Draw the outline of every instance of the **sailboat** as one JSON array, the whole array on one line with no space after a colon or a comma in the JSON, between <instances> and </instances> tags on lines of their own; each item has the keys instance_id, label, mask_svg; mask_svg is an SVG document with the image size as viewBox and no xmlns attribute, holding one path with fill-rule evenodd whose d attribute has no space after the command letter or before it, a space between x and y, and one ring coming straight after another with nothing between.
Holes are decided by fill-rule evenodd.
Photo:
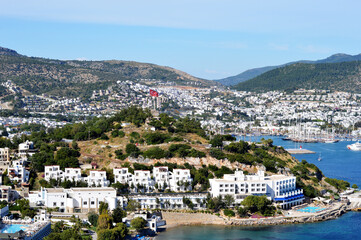
<instances>
[{"instance_id":1,"label":"sailboat","mask_svg":"<svg viewBox=\"0 0 361 240\"><path fill-rule=\"evenodd\" d=\"M316 160L321 161L322 159L321 153L320 152L318 159Z\"/></svg>"}]
</instances>

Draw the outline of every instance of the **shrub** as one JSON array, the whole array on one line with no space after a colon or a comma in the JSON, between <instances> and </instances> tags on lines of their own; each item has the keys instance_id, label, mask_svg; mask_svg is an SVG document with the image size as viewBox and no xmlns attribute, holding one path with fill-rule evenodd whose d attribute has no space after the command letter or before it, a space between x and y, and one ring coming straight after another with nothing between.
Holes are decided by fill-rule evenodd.
<instances>
[{"instance_id":1,"label":"shrub","mask_svg":"<svg viewBox=\"0 0 361 240\"><path fill-rule=\"evenodd\" d=\"M234 217L235 216L235 212L233 210L229 209L224 209L223 211L224 215L230 217Z\"/></svg>"}]
</instances>

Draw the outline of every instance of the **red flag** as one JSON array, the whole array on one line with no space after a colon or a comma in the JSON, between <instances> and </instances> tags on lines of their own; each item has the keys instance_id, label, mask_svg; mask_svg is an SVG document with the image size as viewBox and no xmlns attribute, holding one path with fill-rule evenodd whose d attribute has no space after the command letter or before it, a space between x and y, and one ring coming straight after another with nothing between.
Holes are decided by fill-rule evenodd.
<instances>
[{"instance_id":1,"label":"red flag","mask_svg":"<svg viewBox=\"0 0 361 240\"><path fill-rule=\"evenodd\" d=\"M159 95L157 91L150 89L150 95L156 97L160 96Z\"/></svg>"}]
</instances>

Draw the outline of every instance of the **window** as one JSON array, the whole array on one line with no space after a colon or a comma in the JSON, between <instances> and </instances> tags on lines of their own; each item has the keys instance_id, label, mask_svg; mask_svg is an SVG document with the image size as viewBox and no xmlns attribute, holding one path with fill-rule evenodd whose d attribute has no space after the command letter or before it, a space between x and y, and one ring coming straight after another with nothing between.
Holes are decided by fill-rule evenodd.
<instances>
[{"instance_id":1,"label":"window","mask_svg":"<svg viewBox=\"0 0 361 240\"><path fill-rule=\"evenodd\" d=\"M218 185L221 187L223 187L223 184Z\"/></svg>"},{"instance_id":2,"label":"window","mask_svg":"<svg viewBox=\"0 0 361 240\"><path fill-rule=\"evenodd\" d=\"M64 202L61 202L61 206L64 206Z\"/></svg>"},{"instance_id":3,"label":"window","mask_svg":"<svg viewBox=\"0 0 361 240\"><path fill-rule=\"evenodd\" d=\"M53 206L56 207L57 206L56 202L53 202Z\"/></svg>"},{"instance_id":4,"label":"window","mask_svg":"<svg viewBox=\"0 0 361 240\"><path fill-rule=\"evenodd\" d=\"M87 205L87 201L84 201L83 204L86 205Z\"/></svg>"}]
</instances>

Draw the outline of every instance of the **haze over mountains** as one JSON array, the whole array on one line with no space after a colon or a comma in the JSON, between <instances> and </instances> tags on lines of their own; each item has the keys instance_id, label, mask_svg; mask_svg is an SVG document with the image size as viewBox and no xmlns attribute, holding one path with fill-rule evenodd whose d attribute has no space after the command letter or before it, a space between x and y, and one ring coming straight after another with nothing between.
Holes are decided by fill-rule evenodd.
<instances>
[{"instance_id":1,"label":"haze over mountains","mask_svg":"<svg viewBox=\"0 0 361 240\"><path fill-rule=\"evenodd\" d=\"M246 81L256 77L264 73L274 69L297 63L307 63L312 64L327 63L348 62L353 61L357 61L361 60L361 54L355 55L351 55L340 53L339 54L335 54L325 59L318 60L314 61L306 60L302 60L288 63L276 66L269 66L251 69L245 71L237 75L217 80L216 81L221 83L226 86L230 86L238 84L238 83Z\"/></svg>"},{"instance_id":2,"label":"haze over mountains","mask_svg":"<svg viewBox=\"0 0 361 240\"><path fill-rule=\"evenodd\" d=\"M116 60L100 61L58 60L24 56L11 49L0 47L0 83L11 79L17 86L19 86L33 94L39 94L46 93L55 95L76 97L80 96L91 95L93 90L105 89L119 80L154 79L164 82L173 82L182 85L205 86L220 84L213 81L201 79L179 70L169 67L154 64L129 61L120 61Z\"/></svg>"}]
</instances>

